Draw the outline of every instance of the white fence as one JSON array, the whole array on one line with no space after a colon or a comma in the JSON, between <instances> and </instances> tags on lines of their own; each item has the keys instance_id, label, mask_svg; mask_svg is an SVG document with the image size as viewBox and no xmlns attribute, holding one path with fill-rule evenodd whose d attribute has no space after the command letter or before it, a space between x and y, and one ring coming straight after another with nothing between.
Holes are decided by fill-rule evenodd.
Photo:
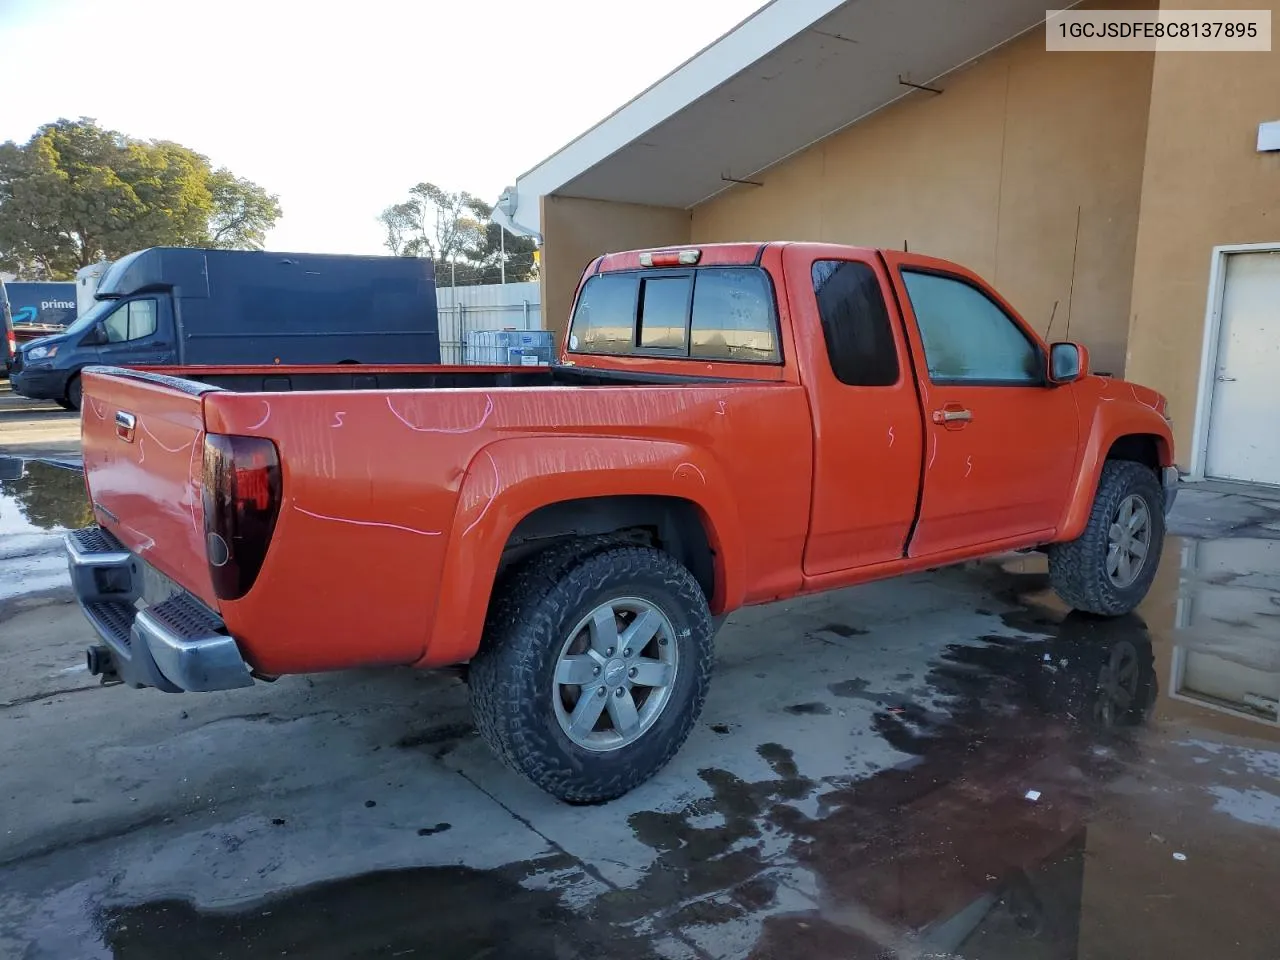
<instances>
[{"instance_id":1,"label":"white fence","mask_svg":"<svg viewBox=\"0 0 1280 960\"><path fill-rule=\"evenodd\" d=\"M458 287L438 286L436 291L438 308L441 364L461 364L466 362L466 333L474 331L515 330L542 330L540 306L540 283L535 281L517 283L476 285Z\"/></svg>"}]
</instances>

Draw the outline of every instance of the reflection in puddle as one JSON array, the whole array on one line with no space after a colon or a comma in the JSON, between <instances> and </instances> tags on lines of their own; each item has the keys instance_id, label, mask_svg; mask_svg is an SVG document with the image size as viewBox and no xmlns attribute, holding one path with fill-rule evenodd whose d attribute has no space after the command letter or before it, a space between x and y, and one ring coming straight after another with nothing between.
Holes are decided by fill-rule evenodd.
<instances>
[{"instance_id":1,"label":"reflection in puddle","mask_svg":"<svg viewBox=\"0 0 1280 960\"><path fill-rule=\"evenodd\" d=\"M1172 698L1271 726L1280 725L1280 540L1237 539L1184 542L1180 551L1182 581L1177 604L1169 691Z\"/></svg>"},{"instance_id":2,"label":"reflection in puddle","mask_svg":"<svg viewBox=\"0 0 1280 960\"><path fill-rule=\"evenodd\" d=\"M63 587L69 580L61 535L63 531L89 525L92 521L81 472L41 462L0 456L0 602Z\"/></svg>"},{"instance_id":3,"label":"reflection in puddle","mask_svg":"<svg viewBox=\"0 0 1280 960\"><path fill-rule=\"evenodd\" d=\"M58 532L92 524L92 514L86 497L83 476L80 472L35 461L24 461L18 458L0 457L0 536L27 534L46 531Z\"/></svg>"}]
</instances>

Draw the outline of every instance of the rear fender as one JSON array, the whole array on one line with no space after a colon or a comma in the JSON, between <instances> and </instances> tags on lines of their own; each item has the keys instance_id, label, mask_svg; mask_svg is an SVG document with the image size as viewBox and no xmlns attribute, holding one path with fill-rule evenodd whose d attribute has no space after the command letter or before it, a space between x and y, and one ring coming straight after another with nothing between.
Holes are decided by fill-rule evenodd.
<instances>
[{"instance_id":1,"label":"rear fender","mask_svg":"<svg viewBox=\"0 0 1280 960\"><path fill-rule=\"evenodd\" d=\"M568 500L606 496L644 495L673 497L691 501L700 511L715 557L716 590L710 606L714 614L741 606L744 592L744 540L737 509L727 480L709 453L684 444L632 439L584 437L538 437L502 440L482 448L469 465L462 484L445 557L436 614L424 655L416 666L431 667L467 661L478 649L492 590L504 549L518 523L537 509Z\"/></svg>"},{"instance_id":2,"label":"rear fender","mask_svg":"<svg viewBox=\"0 0 1280 960\"><path fill-rule=\"evenodd\" d=\"M1083 534L1091 512L1101 473L1109 451L1117 440L1127 435L1152 435L1156 437L1157 456L1161 467L1174 465L1174 445L1169 423L1153 407L1131 400L1112 400L1103 396L1096 405L1091 422L1088 426L1087 439L1068 504L1058 528L1057 542L1072 541Z\"/></svg>"}]
</instances>

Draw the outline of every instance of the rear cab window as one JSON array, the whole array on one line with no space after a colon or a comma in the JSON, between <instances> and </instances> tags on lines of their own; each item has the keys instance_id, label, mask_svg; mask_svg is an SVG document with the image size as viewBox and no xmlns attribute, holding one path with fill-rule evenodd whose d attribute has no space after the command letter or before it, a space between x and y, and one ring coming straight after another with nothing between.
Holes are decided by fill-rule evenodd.
<instances>
[{"instance_id":1,"label":"rear cab window","mask_svg":"<svg viewBox=\"0 0 1280 960\"><path fill-rule=\"evenodd\" d=\"M652 356L702 360L780 364L781 360L776 307L771 283L763 270L753 265L611 272L590 277L582 287L570 326L569 352L583 354Z\"/></svg>"}]
</instances>

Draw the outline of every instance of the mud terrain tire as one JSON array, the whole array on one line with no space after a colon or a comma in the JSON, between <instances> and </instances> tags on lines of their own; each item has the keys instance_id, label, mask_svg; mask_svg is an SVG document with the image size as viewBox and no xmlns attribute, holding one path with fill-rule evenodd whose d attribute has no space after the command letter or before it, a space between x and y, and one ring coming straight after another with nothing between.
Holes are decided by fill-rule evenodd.
<instances>
[{"instance_id":1,"label":"mud terrain tire","mask_svg":"<svg viewBox=\"0 0 1280 960\"><path fill-rule=\"evenodd\" d=\"M551 795L571 803L597 803L620 797L658 772L677 752L696 723L707 695L713 659L713 627L705 594L689 570L662 550L607 541L586 541L551 548L521 564L498 585L480 650L469 666L470 699L478 730L492 749L506 763ZM604 673L588 685L568 686L558 673L574 644L597 636L579 623L616 603L656 611L664 621L650 644L629 654L638 657L661 644L673 672L662 705L650 713L635 739L610 748L607 741L594 749L572 739L565 725L569 710L562 698L565 689L580 702L604 689L605 674L617 675L622 649L599 661ZM625 681L619 699L639 704L642 718L650 691L637 685L634 701ZM630 622L621 613L613 628L623 637ZM578 739L608 736L588 728ZM607 705L616 690L610 686L599 701ZM612 722L613 708L602 714L604 726Z\"/></svg>"},{"instance_id":2,"label":"mud terrain tire","mask_svg":"<svg viewBox=\"0 0 1280 960\"><path fill-rule=\"evenodd\" d=\"M1082 535L1074 541L1053 545L1048 551L1050 582L1058 596L1074 609L1103 616L1119 616L1133 611L1145 597L1156 574L1165 533L1164 496L1158 476L1148 467L1132 461L1110 460L1104 464L1088 523ZM1143 548L1145 552L1132 575L1132 579L1114 575L1109 566L1114 551L1125 549L1126 540L1117 545L1122 510L1127 506L1145 510L1147 530Z\"/></svg>"}]
</instances>

